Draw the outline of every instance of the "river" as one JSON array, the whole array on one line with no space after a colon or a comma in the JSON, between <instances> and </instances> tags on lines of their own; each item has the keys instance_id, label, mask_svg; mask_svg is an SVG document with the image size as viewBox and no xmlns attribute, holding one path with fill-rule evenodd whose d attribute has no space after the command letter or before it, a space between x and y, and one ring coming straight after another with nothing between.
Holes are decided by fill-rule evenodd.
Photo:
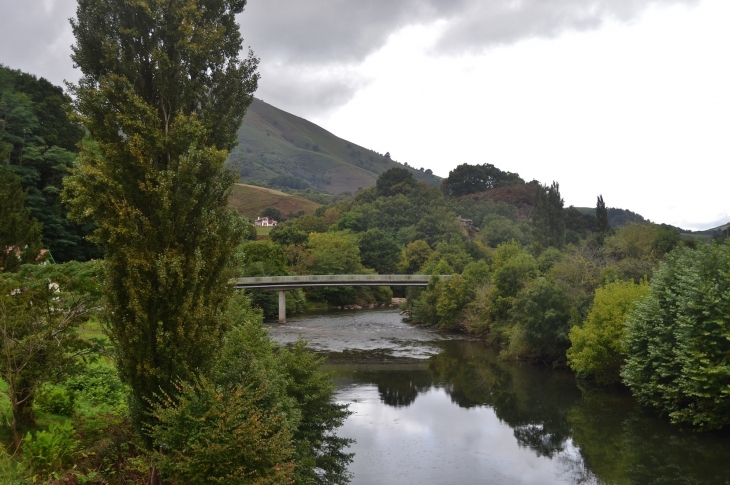
<instances>
[{"instance_id":1,"label":"river","mask_svg":"<svg viewBox=\"0 0 730 485\"><path fill-rule=\"evenodd\" d=\"M730 435L702 434L679 430L637 406L627 392L603 390L577 381L570 372L498 360L496 353L481 342L462 335L415 327L404 323L396 310L380 310L313 313L291 318L286 325L269 324L270 335L284 345L304 337L310 348L327 357L325 369L332 373L337 386L335 400L348 404L352 414L337 434L357 440L350 450L356 454L350 467L355 485L460 484L730 484Z\"/></svg>"}]
</instances>

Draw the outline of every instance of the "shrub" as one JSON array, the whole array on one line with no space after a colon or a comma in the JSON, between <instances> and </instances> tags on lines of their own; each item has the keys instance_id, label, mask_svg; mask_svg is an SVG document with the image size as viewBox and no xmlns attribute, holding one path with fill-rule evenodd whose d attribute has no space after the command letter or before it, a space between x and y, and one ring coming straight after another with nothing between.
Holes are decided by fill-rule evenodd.
<instances>
[{"instance_id":1,"label":"shrub","mask_svg":"<svg viewBox=\"0 0 730 485\"><path fill-rule=\"evenodd\" d=\"M39 431L32 435L29 431L24 438L24 453L25 465L35 474L48 474L52 472L61 470L70 463L76 444L74 437L75 431L70 422L60 424L52 423L47 431Z\"/></svg>"},{"instance_id":2,"label":"shrub","mask_svg":"<svg viewBox=\"0 0 730 485\"><path fill-rule=\"evenodd\" d=\"M594 302L583 327L574 326L570 331L569 337L572 345L567 354L570 367L580 374L594 377L596 381L602 384L612 384L620 382L620 371L626 356L623 341L625 335L624 324L628 313L634 303L648 296L648 285L645 281L637 284L632 281L616 281L596 290Z\"/></svg>"},{"instance_id":3,"label":"shrub","mask_svg":"<svg viewBox=\"0 0 730 485\"><path fill-rule=\"evenodd\" d=\"M516 357L523 357L532 360L540 360L555 364L565 360L565 352L569 346L568 333L570 317L570 304L567 294L560 285L545 279L539 279L517 295L513 308L509 312L514 325L510 338L510 346L507 354Z\"/></svg>"},{"instance_id":4,"label":"shrub","mask_svg":"<svg viewBox=\"0 0 730 485\"><path fill-rule=\"evenodd\" d=\"M730 425L730 281L730 242L723 245L701 246L696 249L682 248L671 253L655 274L650 286L650 296L636 307L627 320L626 350L627 361L621 375L640 403L651 406L668 415L672 422L689 424L706 429L716 429Z\"/></svg>"},{"instance_id":5,"label":"shrub","mask_svg":"<svg viewBox=\"0 0 730 485\"><path fill-rule=\"evenodd\" d=\"M63 416L72 416L74 409L76 396L74 392L61 387L49 385L44 385L37 394L34 404L35 409L42 412Z\"/></svg>"}]
</instances>

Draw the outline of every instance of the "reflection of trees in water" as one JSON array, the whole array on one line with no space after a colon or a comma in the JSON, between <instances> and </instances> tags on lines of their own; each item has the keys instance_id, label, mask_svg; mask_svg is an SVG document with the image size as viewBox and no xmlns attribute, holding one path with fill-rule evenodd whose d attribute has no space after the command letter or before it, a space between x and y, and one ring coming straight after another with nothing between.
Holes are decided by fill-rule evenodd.
<instances>
[{"instance_id":1,"label":"reflection of trees in water","mask_svg":"<svg viewBox=\"0 0 730 485\"><path fill-rule=\"evenodd\" d=\"M566 483L585 485L594 483L621 484L711 484L730 485L730 435L711 435L682 431L636 409L630 397L613 390L579 390L571 374L497 360L496 355L477 342L456 340L440 343L444 351L428 360L428 370L357 371L357 381L376 384L382 402L390 406L405 407L413 403L418 395L434 387L443 388L454 403L463 408L487 406L493 409L497 417L511 427L518 443L537 454L557 460Z\"/></svg>"},{"instance_id":2,"label":"reflection of trees in water","mask_svg":"<svg viewBox=\"0 0 730 485\"><path fill-rule=\"evenodd\" d=\"M582 399L570 412L568 416L573 432L573 440L587 464L602 482L614 484L730 484L730 435L696 433L691 431L683 431L662 421L633 405L632 401L623 396L617 396L615 391L596 389L586 389Z\"/></svg>"},{"instance_id":3,"label":"reflection of trees in water","mask_svg":"<svg viewBox=\"0 0 730 485\"><path fill-rule=\"evenodd\" d=\"M570 429L567 420L567 412L581 397L570 374L499 361L493 353L489 352L479 343L468 341L451 341L444 344L444 351L430 360L429 367L436 381L442 383L454 402L461 407L486 406L493 408L498 418L513 428L515 437L520 445L531 449L539 456L551 457L564 450L566 440L570 437Z\"/></svg>"},{"instance_id":4,"label":"reflection of trees in water","mask_svg":"<svg viewBox=\"0 0 730 485\"><path fill-rule=\"evenodd\" d=\"M366 371L358 373L358 380L375 384L377 386L381 401L387 405L395 407L406 407L411 405L415 400L419 393L428 391L432 386L433 381L430 374L427 370L409 370L403 371L391 370L386 372L380 371Z\"/></svg>"}]
</instances>

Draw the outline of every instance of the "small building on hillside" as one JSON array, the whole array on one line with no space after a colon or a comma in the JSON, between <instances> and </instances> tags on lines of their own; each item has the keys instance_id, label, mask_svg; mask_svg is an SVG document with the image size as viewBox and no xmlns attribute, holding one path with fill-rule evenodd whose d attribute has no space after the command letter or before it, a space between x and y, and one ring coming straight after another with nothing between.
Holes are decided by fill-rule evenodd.
<instances>
[{"instance_id":1,"label":"small building on hillside","mask_svg":"<svg viewBox=\"0 0 730 485\"><path fill-rule=\"evenodd\" d=\"M259 217L254 222L255 226L268 227L277 226L278 222L272 218L268 217Z\"/></svg>"}]
</instances>

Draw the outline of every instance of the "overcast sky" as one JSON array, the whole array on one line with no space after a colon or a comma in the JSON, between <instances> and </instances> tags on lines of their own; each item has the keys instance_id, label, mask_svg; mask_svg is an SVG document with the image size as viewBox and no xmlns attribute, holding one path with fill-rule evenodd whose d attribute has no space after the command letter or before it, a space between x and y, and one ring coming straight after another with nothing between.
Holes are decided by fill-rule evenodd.
<instances>
[{"instance_id":1,"label":"overcast sky","mask_svg":"<svg viewBox=\"0 0 730 485\"><path fill-rule=\"evenodd\" d=\"M430 168L443 177L459 163L491 163L504 170L519 173L525 180L558 181L567 205L594 206L596 196L601 193L609 206L631 209L652 220L698 230L730 221L730 28L730 2L726 0L368 0L251 0L240 20L245 41L261 59L261 79L258 97L273 105L316 122L337 135L417 167ZM0 0L0 63L42 76L58 84L79 78L68 56L73 39L67 19L75 14L75 0Z\"/></svg>"}]
</instances>

